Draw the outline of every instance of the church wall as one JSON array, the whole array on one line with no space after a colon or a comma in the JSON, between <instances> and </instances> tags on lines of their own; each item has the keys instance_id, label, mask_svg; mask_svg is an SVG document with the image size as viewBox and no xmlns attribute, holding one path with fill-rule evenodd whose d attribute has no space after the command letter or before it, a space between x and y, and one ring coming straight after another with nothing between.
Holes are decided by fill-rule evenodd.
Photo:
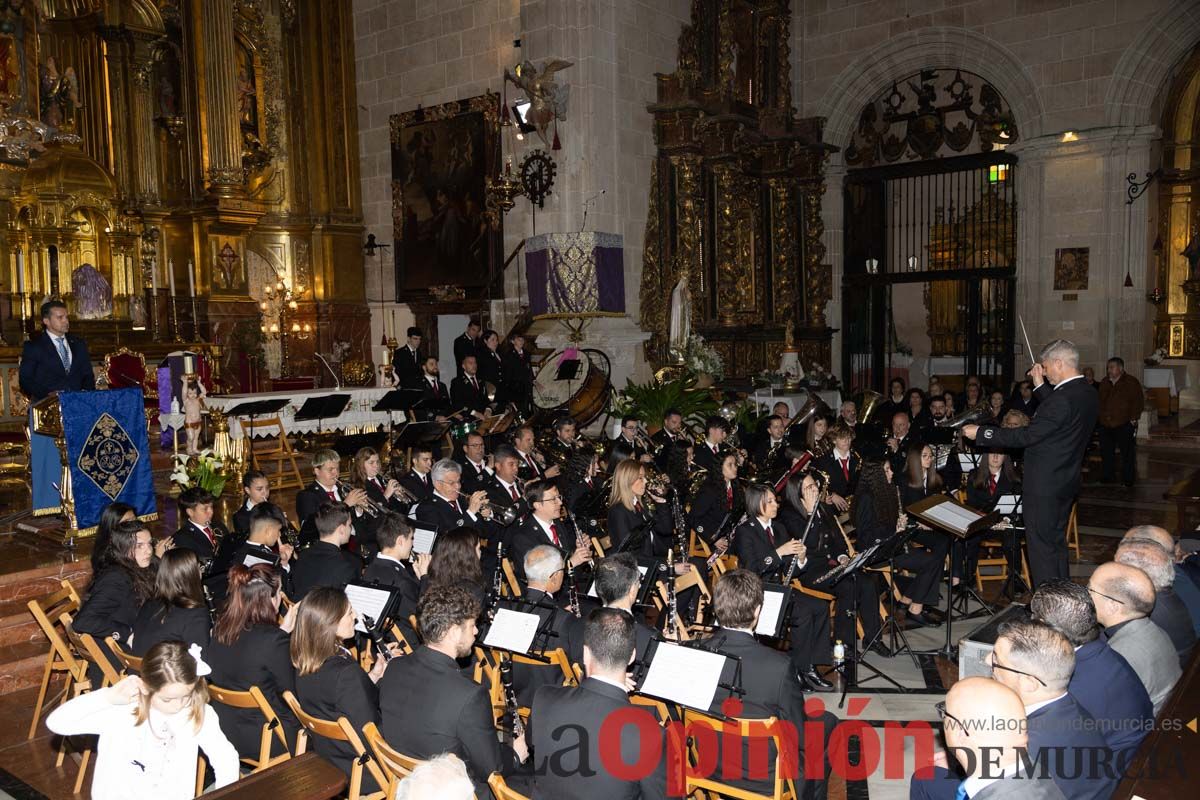
<instances>
[{"instance_id":1,"label":"church wall","mask_svg":"<svg viewBox=\"0 0 1200 800\"><path fill-rule=\"evenodd\" d=\"M1141 357L1151 350L1149 321L1154 309L1144 298L1154 281L1145 222L1152 209L1146 197L1135 205L1130 237L1126 239L1125 174L1153 169L1149 152L1157 134L1149 105L1171 63L1195 43L1191 20L1200 15L1196 0L980 0L972 3L953 0L806 0L798 5L793 37L795 98L802 114L829 117L825 140L844 149L860 108L876 93L925 66L969 69L994 83L1014 109L1022 140L1009 150L1018 155L1019 218L1018 306L1035 344L1060 336L1080 343L1084 361L1101 367L1108 354L1122 355L1135 373L1141 374ZM832 156L824 205L825 239L834 272L834 297L827 314L835 328L841 323L842 179L846 169L839 154ZM1089 289L1071 293L1052 291L1055 248L1090 247ZM840 335L835 335L834 368L840 365ZM1128 260L1134 287L1123 288ZM1062 142L1065 131L1077 132L1078 141ZM1063 302L1063 294L1077 294L1077 300Z\"/></svg>"}]
</instances>

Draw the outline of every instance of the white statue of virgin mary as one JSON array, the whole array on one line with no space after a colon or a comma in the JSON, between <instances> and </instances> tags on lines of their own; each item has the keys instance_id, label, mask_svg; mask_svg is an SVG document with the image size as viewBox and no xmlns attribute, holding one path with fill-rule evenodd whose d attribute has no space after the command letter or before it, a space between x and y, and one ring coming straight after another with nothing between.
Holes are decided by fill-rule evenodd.
<instances>
[{"instance_id":1,"label":"white statue of virgin mary","mask_svg":"<svg viewBox=\"0 0 1200 800\"><path fill-rule=\"evenodd\" d=\"M689 284L689 271L684 267L671 294L669 325L669 348L676 361L682 363L687 347L687 343L691 333L691 300Z\"/></svg>"}]
</instances>

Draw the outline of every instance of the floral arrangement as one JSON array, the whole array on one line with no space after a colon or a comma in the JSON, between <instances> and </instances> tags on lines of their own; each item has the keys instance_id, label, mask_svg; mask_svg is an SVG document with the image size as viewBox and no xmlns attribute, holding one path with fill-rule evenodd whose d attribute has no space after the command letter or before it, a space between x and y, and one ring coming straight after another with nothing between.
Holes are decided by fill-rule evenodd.
<instances>
[{"instance_id":1,"label":"floral arrangement","mask_svg":"<svg viewBox=\"0 0 1200 800\"><path fill-rule=\"evenodd\" d=\"M711 391L696 388L696 377L691 374L686 374L677 379L661 382L653 380L641 385L627 379L626 388L616 393L613 398L613 413L617 416L634 415L648 427L656 428L661 425L665 411L672 408L679 411L686 422L693 423L700 422L717 412L718 404Z\"/></svg>"},{"instance_id":2,"label":"floral arrangement","mask_svg":"<svg viewBox=\"0 0 1200 800\"><path fill-rule=\"evenodd\" d=\"M707 344L701 336L693 333L688 337L684 351L684 365L691 371L698 374L708 374L718 381L724 379L724 365L721 356L714 348Z\"/></svg>"},{"instance_id":3,"label":"floral arrangement","mask_svg":"<svg viewBox=\"0 0 1200 800\"><path fill-rule=\"evenodd\" d=\"M193 457L185 453L177 453L172 456L174 464L170 479L183 490L198 487L218 498L223 492L227 479L223 469L223 463L214 456L212 449L205 449Z\"/></svg>"}]
</instances>

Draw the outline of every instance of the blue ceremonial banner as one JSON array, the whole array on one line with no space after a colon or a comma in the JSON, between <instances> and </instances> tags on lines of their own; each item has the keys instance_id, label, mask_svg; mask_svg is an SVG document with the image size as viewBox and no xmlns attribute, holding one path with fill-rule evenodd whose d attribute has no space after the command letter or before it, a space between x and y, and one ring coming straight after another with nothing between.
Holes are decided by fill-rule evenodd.
<instances>
[{"instance_id":1,"label":"blue ceremonial banner","mask_svg":"<svg viewBox=\"0 0 1200 800\"><path fill-rule=\"evenodd\" d=\"M101 391L63 391L59 394L78 529L84 531L97 525L104 507L113 502L124 502L133 507L138 518L156 513L156 505L150 461L143 395L139 387Z\"/></svg>"}]
</instances>

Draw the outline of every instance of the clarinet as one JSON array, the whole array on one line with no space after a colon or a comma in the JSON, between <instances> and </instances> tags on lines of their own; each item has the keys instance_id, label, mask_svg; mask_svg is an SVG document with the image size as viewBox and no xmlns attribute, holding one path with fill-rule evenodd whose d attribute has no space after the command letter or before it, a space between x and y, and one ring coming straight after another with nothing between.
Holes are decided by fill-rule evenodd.
<instances>
[{"instance_id":1,"label":"clarinet","mask_svg":"<svg viewBox=\"0 0 1200 800\"><path fill-rule=\"evenodd\" d=\"M668 550L668 561L667 592L668 596L667 609L668 615L666 625L668 636L673 640L678 640L677 609L676 580L674 550Z\"/></svg>"},{"instance_id":2,"label":"clarinet","mask_svg":"<svg viewBox=\"0 0 1200 800\"><path fill-rule=\"evenodd\" d=\"M487 616L489 620L494 618L496 609L502 594L503 578L503 569L504 545L502 540L497 540L496 561L496 565L493 571L491 591L488 601Z\"/></svg>"},{"instance_id":3,"label":"clarinet","mask_svg":"<svg viewBox=\"0 0 1200 800\"><path fill-rule=\"evenodd\" d=\"M734 539L737 528L748 519L748 514L744 512L742 516L730 530L728 544L724 552L728 552L733 549ZM706 567L711 568L713 565L724 553L715 549L706 561ZM721 530L718 530L716 537L715 535L714 541L721 538Z\"/></svg>"},{"instance_id":4,"label":"clarinet","mask_svg":"<svg viewBox=\"0 0 1200 800\"><path fill-rule=\"evenodd\" d=\"M376 621L370 615L364 614L362 616L363 625L366 629L366 635L375 647L376 651L385 662L391 661L392 655L389 650L384 636L380 631L376 629Z\"/></svg>"},{"instance_id":5,"label":"clarinet","mask_svg":"<svg viewBox=\"0 0 1200 800\"><path fill-rule=\"evenodd\" d=\"M568 608L575 618L581 618L581 613L578 591L578 587L575 576L574 568L570 557L565 559L566 569L566 578L568 586Z\"/></svg>"},{"instance_id":6,"label":"clarinet","mask_svg":"<svg viewBox=\"0 0 1200 800\"><path fill-rule=\"evenodd\" d=\"M514 688L511 659L500 662L499 669L500 680L504 696L505 710L505 719L504 726L506 735L510 740L522 736L524 732L523 724L520 717L518 704Z\"/></svg>"},{"instance_id":7,"label":"clarinet","mask_svg":"<svg viewBox=\"0 0 1200 800\"><path fill-rule=\"evenodd\" d=\"M678 553L682 556L688 552L688 547L686 527L686 522L679 497L679 489L672 487L671 502L671 507L674 526L675 548Z\"/></svg>"}]
</instances>

